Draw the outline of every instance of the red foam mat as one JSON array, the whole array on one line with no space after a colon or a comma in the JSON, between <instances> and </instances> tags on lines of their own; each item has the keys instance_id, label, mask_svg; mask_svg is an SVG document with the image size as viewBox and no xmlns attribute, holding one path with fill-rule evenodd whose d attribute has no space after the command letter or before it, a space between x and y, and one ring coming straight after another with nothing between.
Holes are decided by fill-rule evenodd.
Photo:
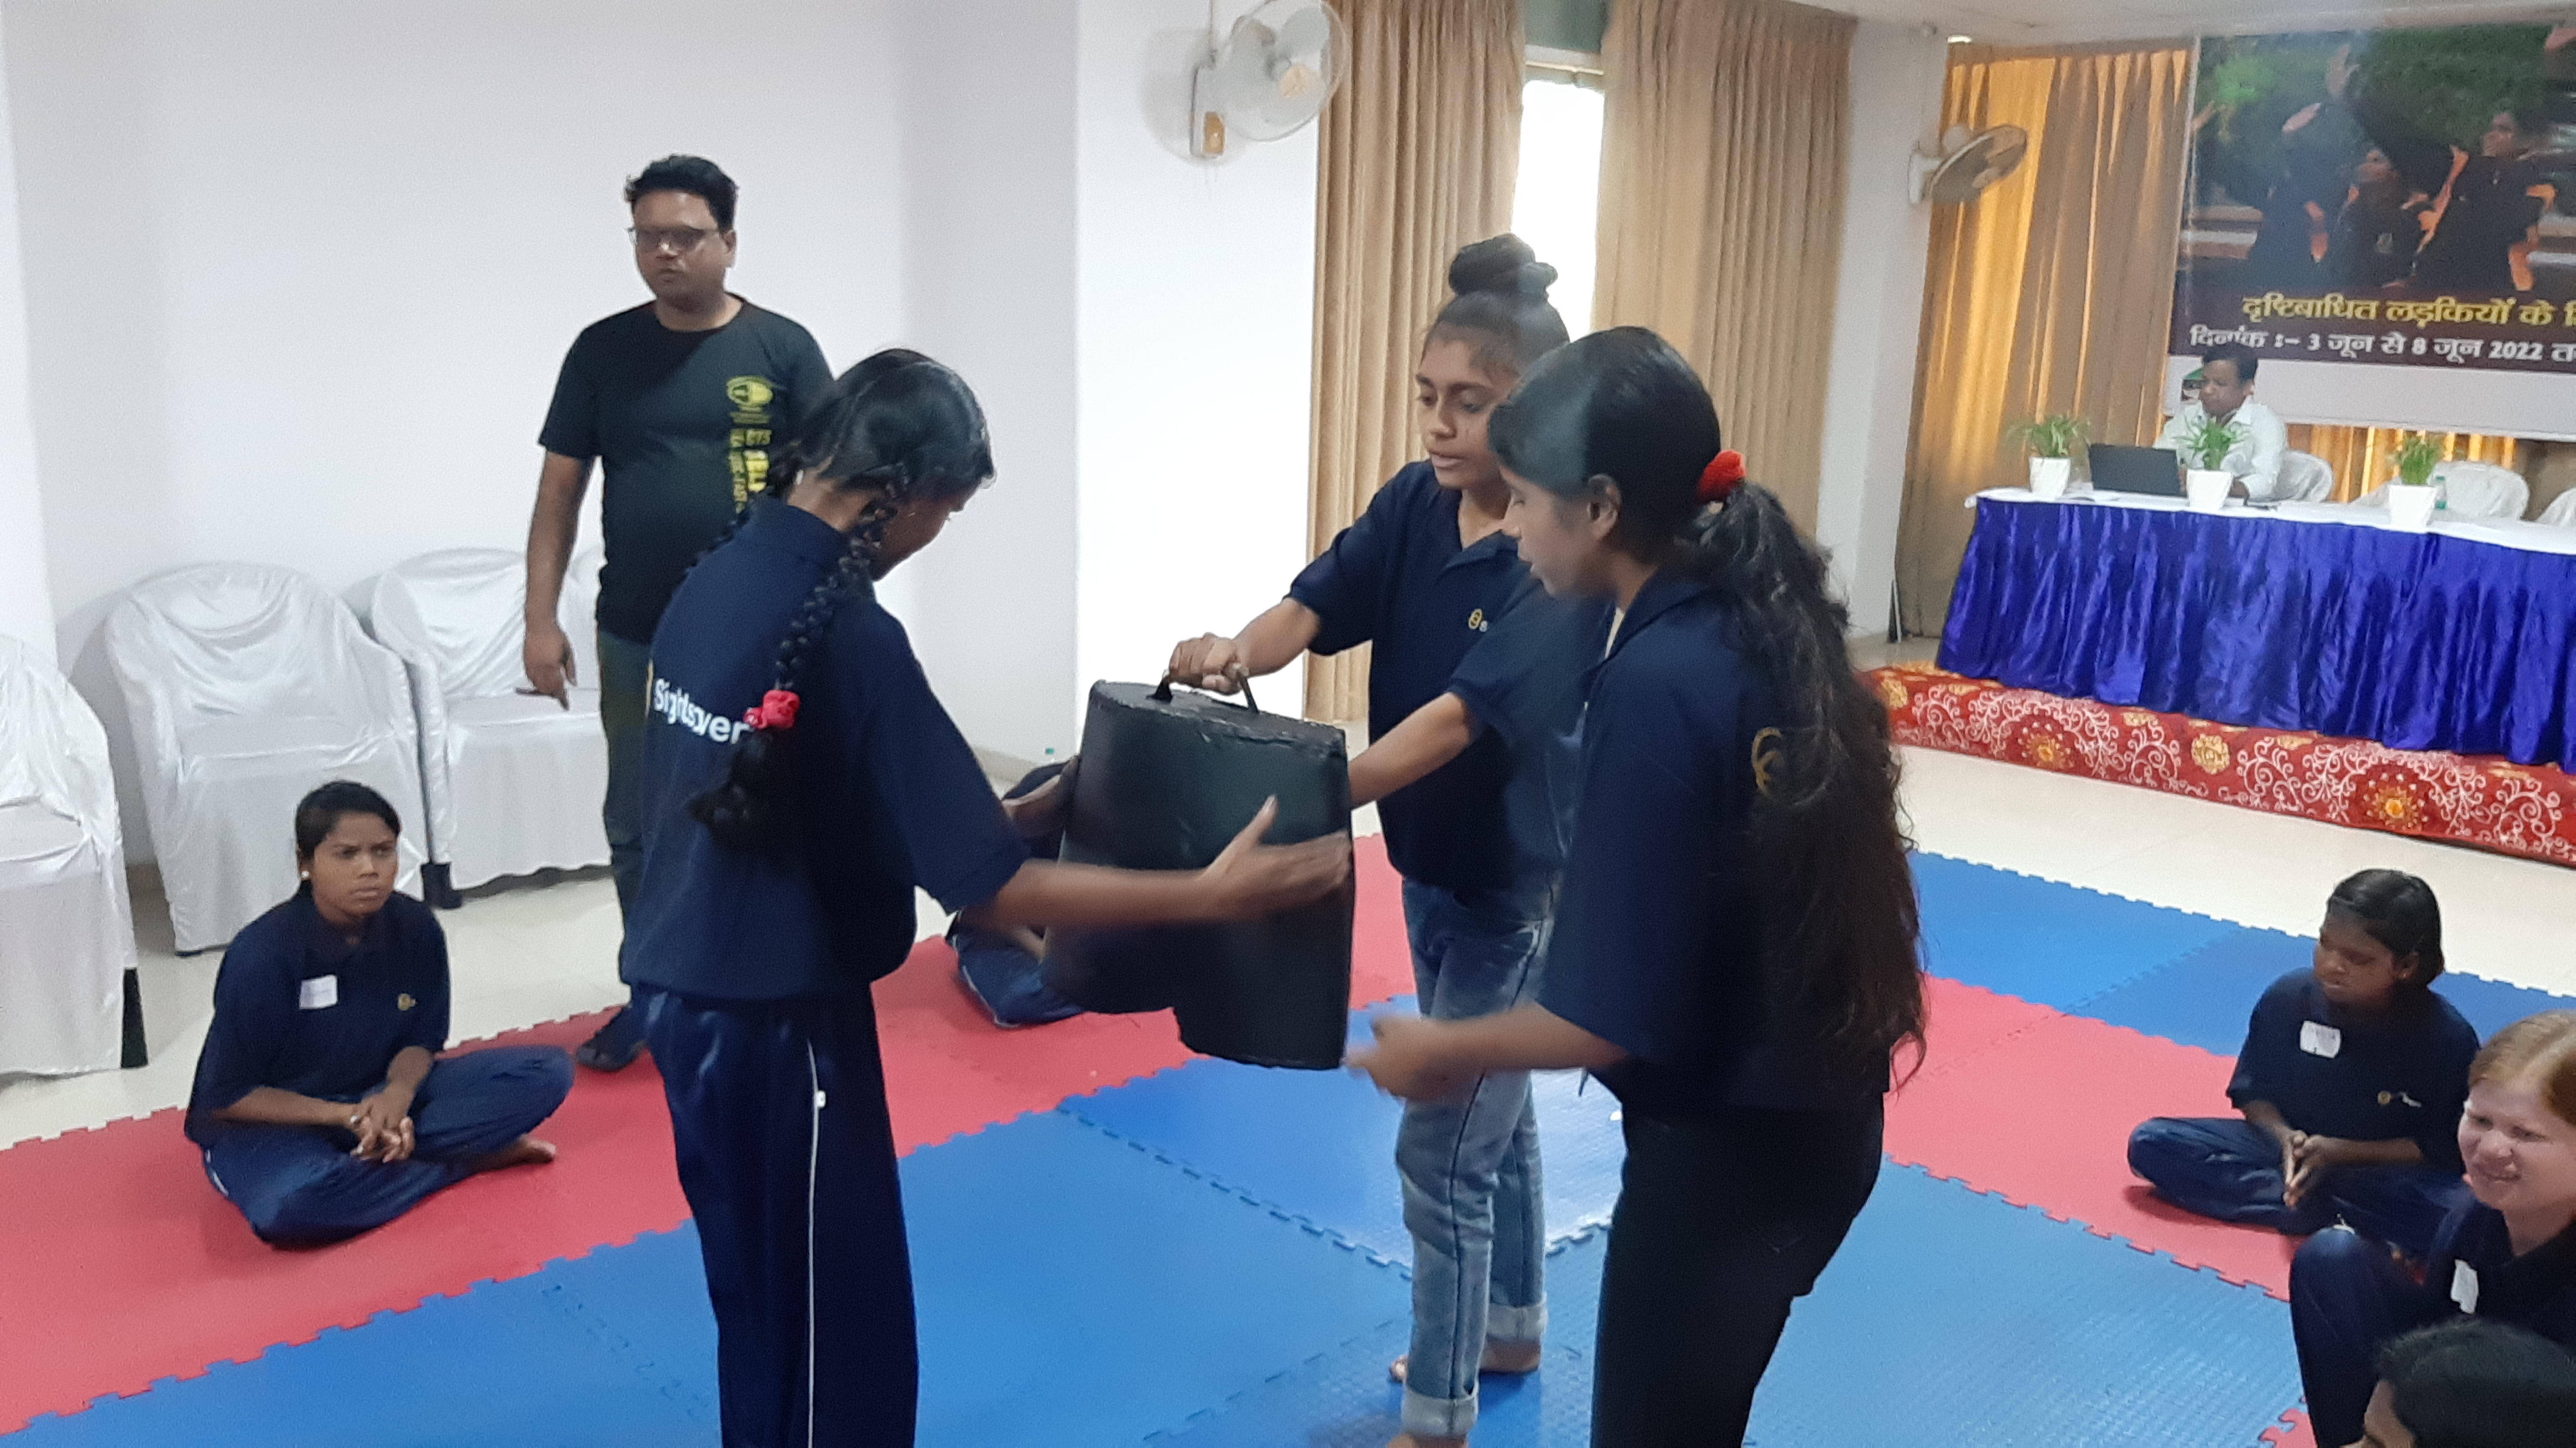
<instances>
[{"instance_id":1,"label":"red foam mat","mask_svg":"<svg viewBox=\"0 0 2576 1448\"><path fill-rule=\"evenodd\" d=\"M2083 1017L2055 1015L1989 1043L1962 1058L1949 1054L1939 1034L1943 1008L1970 987L1946 986L1935 996L1933 1061L1890 1098L1886 1150L1892 1159L2113 1236L2284 1298L2294 1240L2266 1231L2222 1224L2181 1212L2153 1197L2125 1166L2126 1139L2138 1122L2153 1116L2233 1116L2225 1092L2233 1059Z\"/></svg>"},{"instance_id":2,"label":"red foam mat","mask_svg":"<svg viewBox=\"0 0 2576 1448\"><path fill-rule=\"evenodd\" d=\"M555 1165L481 1176L437 1196L389 1228L324 1249L282 1252L261 1245L209 1185L175 1110L0 1150L0 1287L9 1351L0 1357L0 1432L39 1413L76 1411L101 1394L139 1392L156 1378L194 1375L215 1361L240 1359L487 1280L523 1276L549 1262L677 1226L688 1214L673 1171L668 1119L650 1060L614 1077L580 1071L572 1096L541 1132L562 1149ZM1029 1031L998 1031L956 984L953 955L934 939L877 988L882 1047L897 1148L907 1152L1191 1059L1168 1015L1083 1018ZM1395 878L1376 839L1360 841L1360 922L1354 972L1354 1003L1374 1002L1412 989ZM597 1026L597 1015L506 1034L495 1043L576 1045Z\"/></svg>"},{"instance_id":3,"label":"red foam mat","mask_svg":"<svg viewBox=\"0 0 2576 1448\"><path fill-rule=\"evenodd\" d=\"M16 1427L35 1413L76 1411L97 1395L140 1391L157 1377L193 1375L214 1361L252 1357L273 1344L308 1340L324 1326L348 1326L484 1279L522 1276L552 1260L675 1226L687 1214L672 1166L669 1126L656 1074L641 1066L614 1077L584 1072L562 1110L541 1131L563 1151L557 1164L480 1176L439 1195L390 1228L323 1249L282 1252L262 1245L211 1187L175 1110L0 1151L0 1301L7 1303L9 1352L0 1358L0 1431ZM511 1034L502 1043L576 1045L596 1026L592 1017Z\"/></svg>"}]
</instances>

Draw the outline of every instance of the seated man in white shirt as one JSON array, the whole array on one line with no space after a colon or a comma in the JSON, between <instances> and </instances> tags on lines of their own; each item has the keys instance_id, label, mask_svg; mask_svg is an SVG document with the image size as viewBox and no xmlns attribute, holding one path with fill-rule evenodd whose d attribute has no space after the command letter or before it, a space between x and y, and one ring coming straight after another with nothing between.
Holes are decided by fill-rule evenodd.
<instances>
[{"instance_id":1,"label":"seated man in white shirt","mask_svg":"<svg viewBox=\"0 0 2576 1448\"><path fill-rule=\"evenodd\" d=\"M2250 398L2259 361L2253 350L2237 343L2224 343L2203 352L2199 396L2168 422L2153 445L2183 455L2186 466L2197 466L2182 446L2185 434L2210 418L2228 425L2237 439L2222 467L2236 478L2230 495L2258 502L2282 501L2290 492L2282 486L2282 463L2289 447L2285 426L2273 410Z\"/></svg>"}]
</instances>

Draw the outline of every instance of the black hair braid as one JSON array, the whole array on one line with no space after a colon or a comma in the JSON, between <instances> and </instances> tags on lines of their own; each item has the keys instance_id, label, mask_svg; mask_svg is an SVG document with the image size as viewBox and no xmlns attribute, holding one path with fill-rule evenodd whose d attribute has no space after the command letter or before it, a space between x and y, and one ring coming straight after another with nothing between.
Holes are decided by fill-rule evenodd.
<instances>
[{"instance_id":1,"label":"black hair braid","mask_svg":"<svg viewBox=\"0 0 2576 1448\"><path fill-rule=\"evenodd\" d=\"M775 805L781 793L775 787L793 731L750 727L735 734L723 780L685 802L688 812L727 846L757 853L774 853L790 832L780 829ZM793 615L777 648L772 690L800 693L806 666L828 636L841 606L872 574L893 509L880 501L871 503L849 535L848 542L832 569L812 588Z\"/></svg>"}]
</instances>

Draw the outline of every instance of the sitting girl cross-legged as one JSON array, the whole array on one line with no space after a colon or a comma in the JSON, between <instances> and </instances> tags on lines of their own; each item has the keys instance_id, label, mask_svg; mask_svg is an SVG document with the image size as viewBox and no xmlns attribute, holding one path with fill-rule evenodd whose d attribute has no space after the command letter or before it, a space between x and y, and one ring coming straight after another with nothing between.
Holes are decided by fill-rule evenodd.
<instances>
[{"instance_id":1,"label":"sitting girl cross-legged","mask_svg":"<svg viewBox=\"0 0 2576 1448\"><path fill-rule=\"evenodd\" d=\"M2341 882L2329 898L2310 969L2283 975L2255 1006L2229 1093L2244 1119L2156 1118L2139 1125L2128 1144L2131 1168L2167 1200L2197 1214L2305 1236L2339 1221L2420 1258L2460 1191L2461 1160L2453 1138L2478 1041L2475 1031L2431 986L2443 968L2439 906L2426 882L2400 871L2368 869Z\"/></svg>"},{"instance_id":2,"label":"sitting girl cross-legged","mask_svg":"<svg viewBox=\"0 0 2576 1448\"><path fill-rule=\"evenodd\" d=\"M431 1195L479 1171L553 1161L555 1148L529 1134L561 1105L571 1087L572 1061L557 1047L495 1047L443 1056L449 1027L449 983L444 935L430 907L394 891L400 822L392 806L375 790L343 780L307 794L293 820L303 884L296 895L245 927L226 950L216 981L214 1018L198 1065L185 1125L217 1190L241 1210L260 1239L281 1246L337 1241L390 1222Z\"/></svg>"}]
</instances>

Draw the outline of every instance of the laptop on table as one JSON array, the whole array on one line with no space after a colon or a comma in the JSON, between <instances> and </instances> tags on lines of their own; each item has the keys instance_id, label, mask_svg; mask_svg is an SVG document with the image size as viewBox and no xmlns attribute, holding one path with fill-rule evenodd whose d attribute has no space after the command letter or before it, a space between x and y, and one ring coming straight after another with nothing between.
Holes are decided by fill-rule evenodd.
<instances>
[{"instance_id":1,"label":"laptop on table","mask_svg":"<svg viewBox=\"0 0 2576 1448\"><path fill-rule=\"evenodd\" d=\"M2169 449L2096 443L2088 448L2094 490L2172 497L2185 495L2179 457Z\"/></svg>"}]
</instances>

